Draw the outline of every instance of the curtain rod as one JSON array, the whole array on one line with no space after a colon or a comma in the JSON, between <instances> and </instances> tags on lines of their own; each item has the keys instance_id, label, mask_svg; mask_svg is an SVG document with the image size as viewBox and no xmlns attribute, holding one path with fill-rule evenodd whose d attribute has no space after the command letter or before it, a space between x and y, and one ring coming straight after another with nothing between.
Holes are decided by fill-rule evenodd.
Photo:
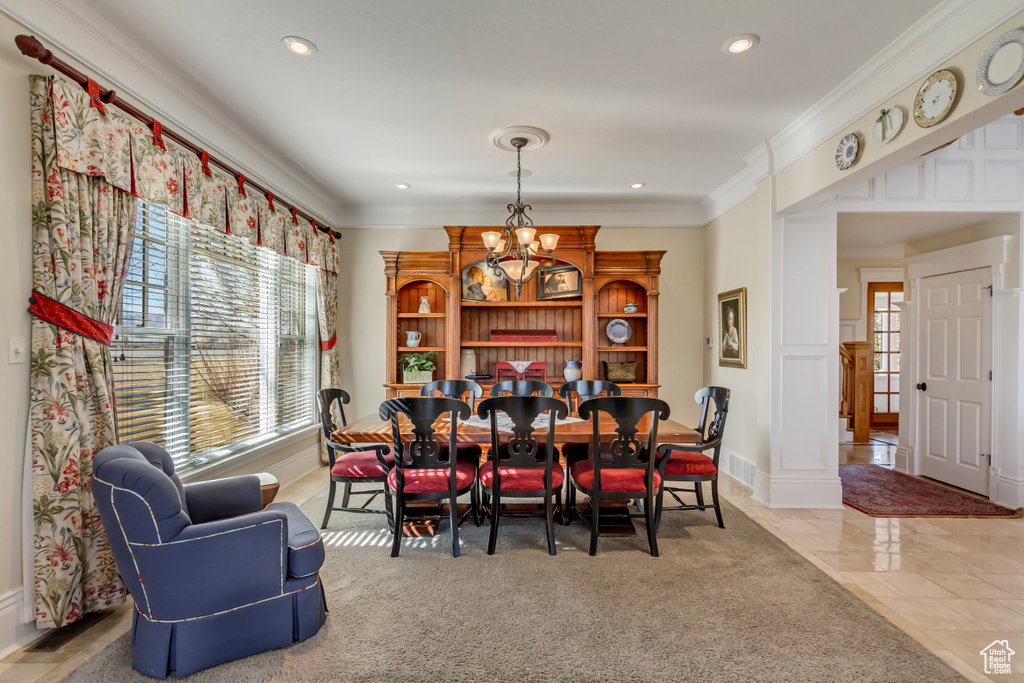
<instances>
[{"instance_id":1,"label":"curtain rod","mask_svg":"<svg viewBox=\"0 0 1024 683\"><path fill-rule=\"evenodd\" d=\"M34 36L18 35L15 39L16 44L24 56L35 59L70 78L87 90L89 78L84 74L56 57ZM155 119L116 96L115 90L100 88L100 100L107 104L112 104L151 128ZM185 148L201 157L203 150L185 138L162 126L162 135L171 138ZM240 172L210 155L209 162L218 166L235 178L239 178ZM275 202L281 199L281 204L289 205L296 210L297 215L312 222L313 217L298 209L296 205L280 198L275 194ZM316 225L316 229L340 239L343 235L324 225ZM245 182L258 192L268 196L270 191L247 178Z\"/></svg>"}]
</instances>

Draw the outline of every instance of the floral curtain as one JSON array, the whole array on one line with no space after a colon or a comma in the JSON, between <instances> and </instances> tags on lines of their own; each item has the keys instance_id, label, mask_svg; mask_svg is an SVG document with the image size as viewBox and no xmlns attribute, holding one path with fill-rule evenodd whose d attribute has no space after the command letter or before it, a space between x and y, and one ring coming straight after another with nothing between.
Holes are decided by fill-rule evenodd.
<instances>
[{"instance_id":1,"label":"floral curtain","mask_svg":"<svg viewBox=\"0 0 1024 683\"><path fill-rule=\"evenodd\" d=\"M33 252L32 344L30 377L31 466L33 475L36 614L37 628L59 627L78 620L83 614L125 601L126 591L121 582L91 494L93 454L116 442L111 361L107 344L120 299L132 241L137 202L127 189L131 182L128 120L118 114L91 108L85 94L60 81L35 75L30 82L32 149Z\"/></svg>"},{"instance_id":2,"label":"floral curtain","mask_svg":"<svg viewBox=\"0 0 1024 683\"><path fill-rule=\"evenodd\" d=\"M340 383L336 330L338 263L338 254L334 237L314 230L310 236L309 245L310 263L317 267L318 320L321 345L321 360L320 389L339 387ZM328 463L327 445L322 441L321 460Z\"/></svg>"}]
</instances>

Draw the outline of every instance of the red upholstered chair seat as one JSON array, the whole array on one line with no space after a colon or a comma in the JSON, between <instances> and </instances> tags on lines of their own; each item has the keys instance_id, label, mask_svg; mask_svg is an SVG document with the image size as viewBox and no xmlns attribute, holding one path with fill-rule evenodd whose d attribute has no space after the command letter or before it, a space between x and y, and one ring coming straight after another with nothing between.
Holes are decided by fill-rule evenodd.
<instances>
[{"instance_id":1,"label":"red upholstered chair seat","mask_svg":"<svg viewBox=\"0 0 1024 683\"><path fill-rule=\"evenodd\" d=\"M383 477L385 473L378 460L374 450L345 453L336 455L335 463L331 470L332 476L356 478L367 477ZM385 461L392 467L394 463L394 456L392 452L384 456Z\"/></svg>"},{"instance_id":2,"label":"red upholstered chair seat","mask_svg":"<svg viewBox=\"0 0 1024 683\"><path fill-rule=\"evenodd\" d=\"M449 491L449 472L448 468L428 469L404 469L404 491L408 493L441 493ZM468 463L456 461L456 488L462 489L471 485L476 477L476 468ZM393 491L397 486L397 469L392 469L388 476L388 485Z\"/></svg>"},{"instance_id":3,"label":"red upholstered chair seat","mask_svg":"<svg viewBox=\"0 0 1024 683\"><path fill-rule=\"evenodd\" d=\"M611 493L642 493L646 491L645 482L645 470L637 468L627 469L602 469L601 480L601 491ZM573 464L570 469L574 481L584 488L594 489L594 480L593 463L590 459ZM661 485L661 478L656 470L653 475L653 483L655 490Z\"/></svg>"},{"instance_id":4,"label":"red upholstered chair seat","mask_svg":"<svg viewBox=\"0 0 1024 683\"><path fill-rule=\"evenodd\" d=\"M501 491L541 491L545 490L544 477L545 468L541 465L537 467L512 467L500 466ZM480 468L480 476L481 484L488 488L492 488L493 480L493 464L487 463ZM560 488L564 480L564 471L560 464L552 463L552 485L554 489Z\"/></svg>"},{"instance_id":5,"label":"red upholstered chair seat","mask_svg":"<svg viewBox=\"0 0 1024 683\"><path fill-rule=\"evenodd\" d=\"M703 453L680 451L673 451L664 467L665 477L678 476L690 476L715 475L717 471L712 458Z\"/></svg>"}]
</instances>

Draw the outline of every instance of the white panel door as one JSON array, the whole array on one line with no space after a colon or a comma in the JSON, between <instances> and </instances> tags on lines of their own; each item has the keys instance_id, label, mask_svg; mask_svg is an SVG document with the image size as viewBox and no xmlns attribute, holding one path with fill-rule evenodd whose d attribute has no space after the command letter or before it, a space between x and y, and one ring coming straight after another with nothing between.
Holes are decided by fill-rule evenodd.
<instances>
[{"instance_id":1,"label":"white panel door","mask_svg":"<svg viewBox=\"0 0 1024 683\"><path fill-rule=\"evenodd\" d=\"M987 496L990 445L991 351L991 271L985 268L923 278L919 289L921 338L919 346L918 422L923 436L920 469L922 475Z\"/></svg>"}]
</instances>

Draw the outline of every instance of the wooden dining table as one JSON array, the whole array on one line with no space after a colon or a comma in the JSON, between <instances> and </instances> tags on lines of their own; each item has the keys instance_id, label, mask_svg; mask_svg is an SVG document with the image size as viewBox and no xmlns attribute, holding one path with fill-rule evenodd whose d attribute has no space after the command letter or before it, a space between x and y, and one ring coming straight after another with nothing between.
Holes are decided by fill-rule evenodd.
<instances>
[{"instance_id":1,"label":"wooden dining table","mask_svg":"<svg viewBox=\"0 0 1024 683\"><path fill-rule=\"evenodd\" d=\"M332 433L331 438L333 442L350 444L369 443L392 444L392 429L390 421L382 421L377 414L361 417ZM630 536L636 532L626 510L626 501L603 501L601 508L601 533L605 535ZM405 536L433 536L438 528L438 520L445 515L445 504L440 502L416 501L425 504L420 512L429 520L405 525ZM702 437L699 432L669 418L658 423L658 443L698 443ZM567 442L587 443L592 441L592 425L589 420L556 425L554 443L559 448ZM486 446L491 440L490 428L461 422L457 426L457 443L480 443L486 452ZM610 442L616 438L616 420L602 411L599 424L602 442ZM449 440L451 428L449 421L439 418L434 424L434 438L443 444ZM646 443L654 414L647 414L638 424L637 440ZM412 424L403 414L399 422L401 437L404 441L413 439ZM535 512L536 505L517 503L503 504L503 509L509 506L521 511ZM542 443L546 440L547 430L540 428L534 431L534 438Z\"/></svg>"},{"instance_id":2,"label":"wooden dining table","mask_svg":"<svg viewBox=\"0 0 1024 683\"><path fill-rule=\"evenodd\" d=\"M333 432L331 439L337 443L385 443L390 445L392 438L391 421L382 421L377 414L361 417L344 427ZM701 435L693 429L668 418L658 423L658 442L687 444L700 442ZM590 442L592 438L592 426L589 420L556 425L554 443L557 448L568 442ZM491 440L490 428L459 422L457 426L457 440L461 443L489 444ZM601 438L604 443L616 439L616 421L609 414L601 412L600 419ZM447 420L439 419L434 424L435 438L442 442L447 442L451 426ZM652 414L648 414L639 421L637 439L644 443L650 428ZM401 437L405 440L413 438L412 423L404 416L400 416ZM534 438L541 442L546 439L547 430L542 428L534 431Z\"/></svg>"}]
</instances>

